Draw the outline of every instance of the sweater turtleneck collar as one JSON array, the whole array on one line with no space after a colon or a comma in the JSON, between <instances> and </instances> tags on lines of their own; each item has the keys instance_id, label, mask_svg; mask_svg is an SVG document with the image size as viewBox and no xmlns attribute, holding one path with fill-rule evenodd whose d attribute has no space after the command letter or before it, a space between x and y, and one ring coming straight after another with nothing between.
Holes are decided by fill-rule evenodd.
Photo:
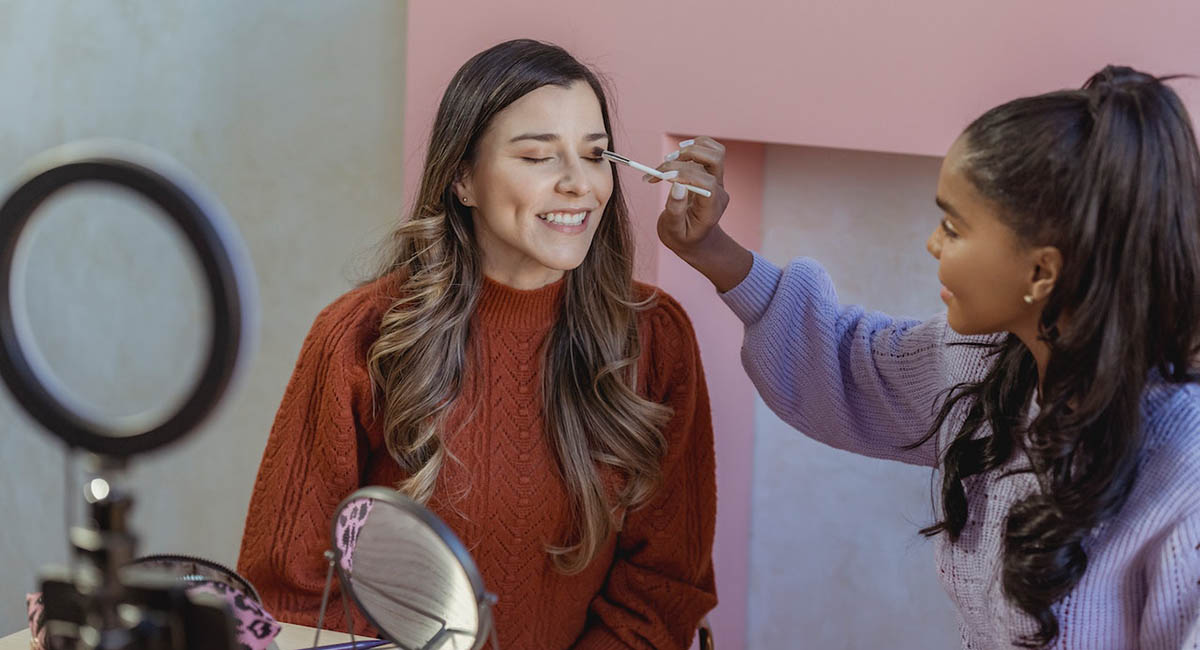
<instances>
[{"instance_id":1,"label":"sweater turtleneck collar","mask_svg":"<svg viewBox=\"0 0 1200 650\"><path fill-rule=\"evenodd\" d=\"M566 284L566 274L561 279L539 288L530 290L515 289L484 276L482 291L476 312L485 326L509 329L542 329L550 327L556 318Z\"/></svg>"}]
</instances>

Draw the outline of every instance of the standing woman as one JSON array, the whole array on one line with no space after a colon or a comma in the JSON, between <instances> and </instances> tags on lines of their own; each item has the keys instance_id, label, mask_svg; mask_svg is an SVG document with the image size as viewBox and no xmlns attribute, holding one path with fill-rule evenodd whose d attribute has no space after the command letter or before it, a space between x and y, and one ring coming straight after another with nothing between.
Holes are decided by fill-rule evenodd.
<instances>
[{"instance_id":1,"label":"standing woman","mask_svg":"<svg viewBox=\"0 0 1200 650\"><path fill-rule=\"evenodd\" d=\"M711 554L715 520L715 475L710 409L695 337L686 314L672 298L632 280L633 251L629 218L615 171L598 153L612 146L613 131L603 88L595 74L558 46L519 39L494 46L467 61L450 82L435 118L416 206L393 235L394 252L376 279L346 294L318 315L303 348L270 435L252 496L238 566L262 594L265 606L283 621L315 625L324 582L330 526L337 503L362 485L394 486L428 506L454 530L474 557L488 589L500 598L493 611L501 647L534 649L686 648L716 599ZM339 608L332 608L331 628L343 627Z\"/></svg>"},{"instance_id":2,"label":"standing woman","mask_svg":"<svg viewBox=\"0 0 1200 650\"><path fill-rule=\"evenodd\" d=\"M822 442L861 454L934 467L940 475L940 518L922 532L935 538L939 578L958 607L963 648L1054 647L1092 650L1200 648L1200 396L1195 365L1200 335L1200 159L1192 126L1179 97L1158 78L1125 67L1106 67L1079 89L1017 99L982 114L951 146L940 171L936 201L943 214L926 247L938 261L946 312L921 323L839 304L829 277L815 261L801 258L781 270L736 244L716 225L729 198L721 187L723 147L703 137L660 168L679 170L678 182L712 188L712 200L673 192L658 224L662 242L710 279L745 326L743 364L768 405L791 425Z\"/></svg>"}]
</instances>

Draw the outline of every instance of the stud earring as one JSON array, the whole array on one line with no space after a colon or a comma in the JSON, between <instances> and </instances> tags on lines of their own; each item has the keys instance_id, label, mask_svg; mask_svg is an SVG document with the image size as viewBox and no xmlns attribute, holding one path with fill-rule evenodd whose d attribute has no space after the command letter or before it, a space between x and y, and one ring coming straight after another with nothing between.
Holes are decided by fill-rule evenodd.
<instances>
[{"instance_id":1,"label":"stud earring","mask_svg":"<svg viewBox=\"0 0 1200 650\"><path fill-rule=\"evenodd\" d=\"M1026 294L1023 298L1024 302L1029 305L1033 304L1034 300L1033 296L1029 294Z\"/></svg>"}]
</instances>

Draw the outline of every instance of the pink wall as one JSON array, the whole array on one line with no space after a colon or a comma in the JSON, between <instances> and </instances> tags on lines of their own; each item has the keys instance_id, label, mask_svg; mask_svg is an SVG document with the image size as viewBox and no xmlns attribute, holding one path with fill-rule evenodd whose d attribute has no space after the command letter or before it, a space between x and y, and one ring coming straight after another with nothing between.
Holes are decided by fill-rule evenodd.
<instances>
[{"instance_id":1,"label":"pink wall","mask_svg":"<svg viewBox=\"0 0 1200 650\"><path fill-rule=\"evenodd\" d=\"M437 102L452 73L475 52L509 38L529 37L556 42L609 75L616 90L617 145L624 154L643 161L661 160L671 134L708 134L732 143L729 182L733 199L727 221L749 247L759 245L763 150L750 142L794 144L906 153L940 155L968 121L988 107L1015 96L1078 85L1092 72L1108 62L1123 62L1161 73L1200 72L1200 2L1181 0L1049 2L1042 0L915 0L823 0L816 2L620 2L521 0L422 1L409 2L404 133L406 196L412 197ZM632 212L639 221L639 274L682 299L695 321L714 399L720 496L716 561L722 603L712 617L721 649L744 647L748 502L753 426L753 393L736 357L741 331L692 271L659 250L653 224L663 202L663 189L640 184L628 175ZM1200 103L1200 82L1177 84L1195 114Z\"/></svg>"},{"instance_id":2,"label":"pink wall","mask_svg":"<svg viewBox=\"0 0 1200 650\"><path fill-rule=\"evenodd\" d=\"M754 388L740 366L741 322L722 304L710 282L673 254L665 253L657 257L657 284L677 299L691 316L701 350L711 401L717 463L718 506L714 559L720 605L709 617L719 649L740 648L746 636L749 568L749 543L754 440ZM760 227L762 212L765 148L763 144L729 140L724 143L727 149L725 187L733 198L721 223L733 237L756 249L761 245ZM680 138L667 137L664 150L655 160L675 149ZM665 204L668 186L660 182L658 205Z\"/></svg>"},{"instance_id":3,"label":"pink wall","mask_svg":"<svg viewBox=\"0 0 1200 650\"><path fill-rule=\"evenodd\" d=\"M686 2L615 2L520 0L497 2L460 0L451 2L411 2L409 8L405 141L422 143L441 90L459 64L482 47L513 37L526 36L555 41L608 73L616 85L622 123L631 134L642 130L688 134L702 132L729 139L940 155L969 119L998 102L1023 94L1076 85L1105 63L1124 62L1162 73L1200 73L1200 2L1185 0L1096 0L1070 2L969 0L827 0L804 2L729 2L725 0L690 0ZM1200 105L1200 82L1179 85L1190 106ZM657 141L640 141L628 152L635 156L654 154Z\"/></svg>"}]
</instances>

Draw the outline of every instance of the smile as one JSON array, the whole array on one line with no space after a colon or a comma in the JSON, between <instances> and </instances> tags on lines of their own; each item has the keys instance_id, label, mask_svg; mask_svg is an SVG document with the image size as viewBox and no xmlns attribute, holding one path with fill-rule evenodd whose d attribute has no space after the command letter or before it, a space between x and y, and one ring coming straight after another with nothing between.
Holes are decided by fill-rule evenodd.
<instances>
[{"instance_id":1,"label":"smile","mask_svg":"<svg viewBox=\"0 0 1200 650\"><path fill-rule=\"evenodd\" d=\"M584 222L589 212L585 211L557 212L550 212L537 215L538 218L549 223L568 226L579 226Z\"/></svg>"}]
</instances>

